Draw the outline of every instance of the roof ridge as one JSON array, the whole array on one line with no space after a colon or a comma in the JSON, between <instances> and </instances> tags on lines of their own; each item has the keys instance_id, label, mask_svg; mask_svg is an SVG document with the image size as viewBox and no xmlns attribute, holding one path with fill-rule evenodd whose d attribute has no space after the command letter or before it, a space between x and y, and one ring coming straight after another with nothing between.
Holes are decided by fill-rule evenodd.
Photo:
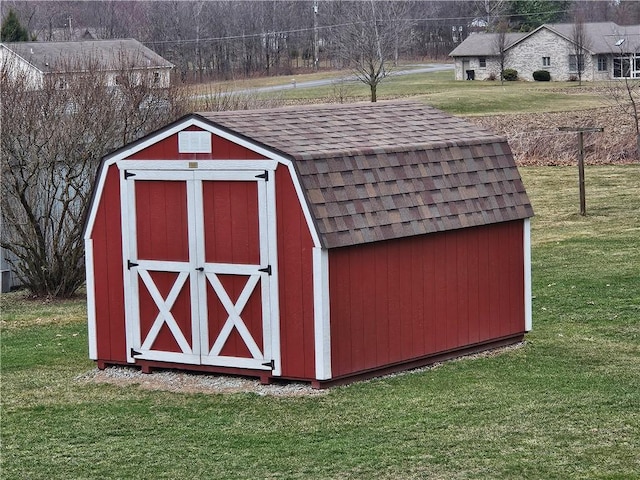
<instances>
[{"instance_id":1,"label":"roof ridge","mask_svg":"<svg viewBox=\"0 0 640 480\"><path fill-rule=\"evenodd\" d=\"M318 160L337 157L335 156L353 156L379 154L403 153L413 151L425 151L437 149L442 149L454 147L463 147L479 145L490 143L508 143L507 137L501 135L497 135L487 134L487 135L475 137L465 140L458 139L454 140L444 140L397 145L362 147L352 147L352 148L316 150L313 154L305 153L285 153L298 160L305 160L309 159ZM267 145L266 145L270 150L275 148Z\"/></svg>"}]
</instances>

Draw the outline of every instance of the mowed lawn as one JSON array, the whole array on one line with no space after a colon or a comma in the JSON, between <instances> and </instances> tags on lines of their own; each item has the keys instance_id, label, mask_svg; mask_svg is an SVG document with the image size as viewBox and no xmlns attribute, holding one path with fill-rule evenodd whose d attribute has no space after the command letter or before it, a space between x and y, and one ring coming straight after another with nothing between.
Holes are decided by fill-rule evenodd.
<instances>
[{"instance_id":1,"label":"mowed lawn","mask_svg":"<svg viewBox=\"0 0 640 480\"><path fill-rule=\"evenodd\" d=\"M379 101L409 98L420 101L453 114L468 115L567 111L611 106L613 102L601 94L608 86L604 83L590 83L579 86L577 82L544 82L522 81L511 82L489 81L455 81L453 70L395 75L393 71L379 84L377 93ZM283 85L291 87L293 78L300 84L306 81L333 78L332 82L327 85L312 87L288 88L281 91L252 94L258 98L280 102L337 102L368 101L370 97L369 87L354 79L348 80L350 72L345 71L280 77L269 77L237 82L212 83L209 87L199 87L193 91L201 95L245 91L239 96L248 95L246 89Z\"/></svg>"},{"instance_id":2,"label":"mowed lawn","mask_svg":"<svg viewBox=\"0 0 640 480\"><path fill-rule=\"evenodd\" d=\"M82 382L76 378L95 368L88 359L84 300L59 303L27 300L19 292L2 296L2 479L45 479L344 478L497 478L621 478L640 478L640 165L587 167L587 217L579 217L575 167L530 167L521 169L537 215L532 224L533 258L534 327L523 346L492 355L455 360L432 369L340 387L323 396L281 398L246 393L207 395L143 390L136 385L120 386Z\"/></svg>"}]
</instances>

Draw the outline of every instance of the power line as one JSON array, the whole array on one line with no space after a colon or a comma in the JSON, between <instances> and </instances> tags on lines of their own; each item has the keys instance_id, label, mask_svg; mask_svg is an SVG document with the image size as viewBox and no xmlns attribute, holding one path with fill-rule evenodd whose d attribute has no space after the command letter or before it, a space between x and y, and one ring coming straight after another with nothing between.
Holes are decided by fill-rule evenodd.
<instances>
[{"instance_id":1,"label":"power line","mask_svg":"<svg viewBox=\"0 0 640 480\"><path fill-rule=\"evenodd\" d=\"M318 30L324 30L341 27L369 23L365 21L352 22L312 27L301 28L295 29L263 32L259 33L235 35L189 39L165 40L146 41L143 43L156 45L165 44L178 44L235 40L239 40L255 38L262 38L268 36L280 36L293 33L301 33L314 31L314 28ZM473 20L485 16L481 14L473 16L439 17L433 18L400 18L386 21L399 22L433 22ZM533 16L565 13L569 13L569 9L536 13L526 14L494 15L496 18L527 17Z\"/></svg>"}]
</instances>

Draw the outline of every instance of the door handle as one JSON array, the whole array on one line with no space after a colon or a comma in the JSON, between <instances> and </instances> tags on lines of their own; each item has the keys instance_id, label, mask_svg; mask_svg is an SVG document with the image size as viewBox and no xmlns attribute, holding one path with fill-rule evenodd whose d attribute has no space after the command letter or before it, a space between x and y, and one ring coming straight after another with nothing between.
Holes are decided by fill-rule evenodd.
<instances>
[{"instance_id":1,"label":"door handle","mask_svg":"<svg viewBox=\"0 0 640 480\"><path fill-rule=\"evenodd\" d=\"M204 271L204 267L199 267L195 269L198 271L202 271L200 272Z\"/></svg>"}]
</instances>

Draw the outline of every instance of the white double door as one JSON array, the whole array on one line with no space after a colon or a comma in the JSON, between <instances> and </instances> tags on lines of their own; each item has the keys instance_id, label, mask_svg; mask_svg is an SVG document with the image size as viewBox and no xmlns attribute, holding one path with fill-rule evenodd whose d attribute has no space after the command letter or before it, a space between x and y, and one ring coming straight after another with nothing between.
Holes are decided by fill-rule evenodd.
<instances>
[{"instance_id":1,"label":"white double door","mask_svg":"<svg viewBox=\"0 0 640 480\"><path fill-rule=\"evenodd\" d=\"M277 293L274 279L275 239L269 219L269 209L273 208L274 190L267 180L269 172L257 170L224 171L216 170L201 171L133 169L124 171L123 191L125 230L124 241L127 339L130 361L141 359L264 370L279 370L277 315Z\"/></svg>"}]
</instances>

